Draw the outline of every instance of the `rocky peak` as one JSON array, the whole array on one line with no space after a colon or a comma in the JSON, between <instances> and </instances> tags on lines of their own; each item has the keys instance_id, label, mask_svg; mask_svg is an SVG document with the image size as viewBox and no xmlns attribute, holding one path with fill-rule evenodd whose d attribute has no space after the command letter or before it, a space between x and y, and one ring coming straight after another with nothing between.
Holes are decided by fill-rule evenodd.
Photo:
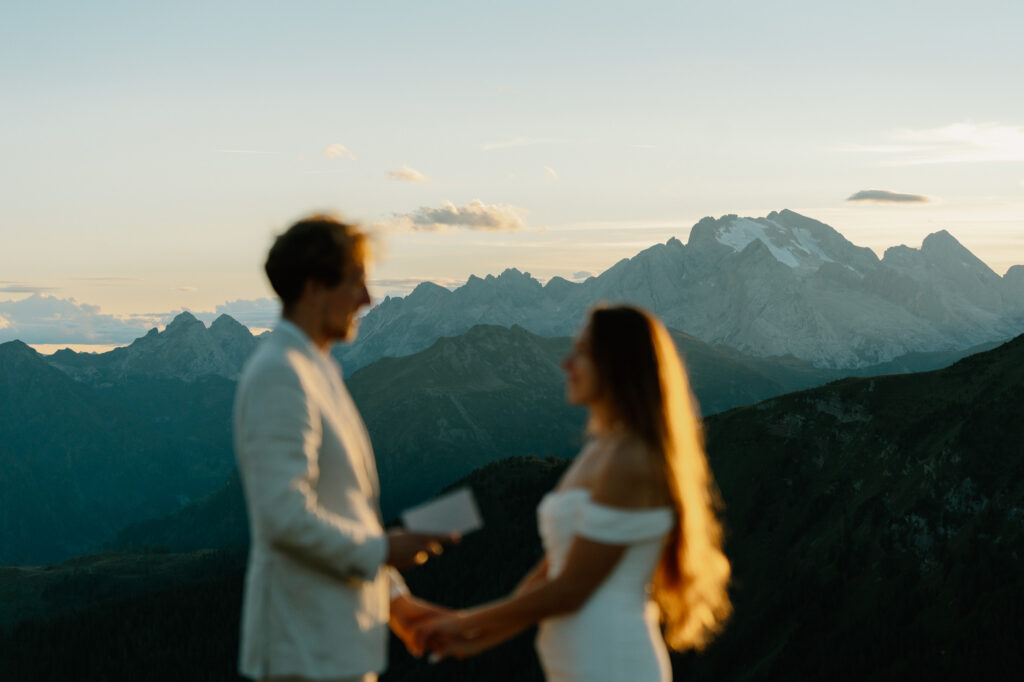
<instances>
[{"instance_id":1,"label":"rocky peak","mask_svg":"<svg viewBox=\"0 0 1024 682\"><path fill-rule=\"evenodd\" d=\"M528 272L522 272L515 268L507 268L494 280L506 286L514 286L517 288L540 289L542 285Z\"/></svg>"},{"instance_id":2,"label":"rocky peak","mask_svg":"<svg viewBox=\"0 0 1024 682\"><path fill-rule=\"evenodd\" d=\"M437 300L451 294L451 292L446 288L429 281L424 281L417 285L410 294L406 297L409 302L416 303L420 303Z\"/></svg>"},{"instance_id":3,"label":"rocky peak","mask_svg":"<svg viewBox=\"0 0 1024 682\"><path fill-rule=\"evenodd\" d=\"M996 277L995 273L983 262L979 259L965 247L946 230L941 230L925 237L922 244L921 253L929 261L944 266L950 266L956 264Z\"/></svg>"},{"instance_id":4,"label":"rocky peak","mask_svg":"<svg viewBox=\"0 0 1024 682\"><path fill-rule=\"evenodd\" d=\"M0 360L7 362L15 362L19 364L28 361L32 361L40 358L39 354L28 345L19 340L14 340L0 344Z\"/></svg>"},{"instance_id":5,"label":"rocky peak","mask_svg":"<svg viewBox=\"0 0 1024 682\"><path fill-rule=\"evenodd\" d=\"M560 276L553 276L543 287L545 293L557 296L563 296L578 288L580 284L572 282Z\"/></svg>"},{"instance_id":6,"label":"rocky peak","mask_svg":"<svg viewBox=\"0 0 1024 682\"><path fill-rule=\"evenodd\" d=\"M903 245L886 248L882 262L892 267L914 269L928 269L942 272L943 276L954 280L959 279L967 271L988 280L995 280L999 277L983 262L974 255L945 229L926 236L919 250Z\"/></svg>"},{"instance_id":7,"label":"rocky peak","mask_svg":"<svg viewBox=\"0 0 1024 682\"><path fill-rule=\"evenodd\" d=\"M197 325L205 329L205 325L188 311L183 311L174 318L170 324L168 324L165 330L166 333L177 334L193 328Z\"/></svg>"},{"instance_id":8,"label":"rocky peak","mask_svg":"<svg viewBox=\"0 0 1024 682\"><path fill-rule=\"evenodd\" d=\"M219 339L235 339L246 340L252 337L252 335L248 328L243 325L227 314L223 314L216 318L209 328L210 333Z\"/></svg>"}]
</instances>

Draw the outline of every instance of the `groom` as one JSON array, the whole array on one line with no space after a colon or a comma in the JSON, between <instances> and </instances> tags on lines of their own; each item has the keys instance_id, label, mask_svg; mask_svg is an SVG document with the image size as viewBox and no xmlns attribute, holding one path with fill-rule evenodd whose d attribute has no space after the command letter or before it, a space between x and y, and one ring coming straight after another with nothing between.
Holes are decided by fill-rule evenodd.
<instances>
[{"instance_id":1,"label":"groom","mask_svg":"<svg viewBox=\"0 0 1024 682\"><path fill-rule=\"evenodd\" d=\"M365 284L368 238L357 229L328 216L314 216L297 223L276 239L266 260L266 273L283 306L281 322L248 360L238 384L234 416L235 449L250 521L251 539L242 610L240 673L258 680L374 681L385 666L388 625L418 655L411 633L414 623L441 610L410 595L396 569L424 562L450 538L382 530L376 466L368 434L329 350L334 341L350 341L356 336L357 312L371 301Z\"/></svg>"}]
</instances>

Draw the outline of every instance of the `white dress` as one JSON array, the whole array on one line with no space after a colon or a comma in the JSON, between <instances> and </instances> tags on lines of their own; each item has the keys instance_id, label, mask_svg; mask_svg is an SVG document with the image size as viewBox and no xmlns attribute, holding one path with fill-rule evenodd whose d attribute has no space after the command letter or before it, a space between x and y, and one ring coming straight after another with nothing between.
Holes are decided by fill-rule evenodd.
<instances>
[{"instance_id":1,"label":"white dress","mask_svg":"<svg viewBox=\"0 0 1024 682\"><path fill-rule=\"evenodd\" d=\"M540 535L549 563L549 576L554 577L562 570L573 537L577 536L603 543L629 545L617 565L579 610L569 615L546 619L540 623L536 646L548 682L670 682L671 674L667 650L660 631L657 606L650 599L649 586L667 535L674 525L674 512L668 507L639 510L616 509L591 502L589 491L583 488L571 488L546 494L537 510Z\"/></svg>"}]
</instances>

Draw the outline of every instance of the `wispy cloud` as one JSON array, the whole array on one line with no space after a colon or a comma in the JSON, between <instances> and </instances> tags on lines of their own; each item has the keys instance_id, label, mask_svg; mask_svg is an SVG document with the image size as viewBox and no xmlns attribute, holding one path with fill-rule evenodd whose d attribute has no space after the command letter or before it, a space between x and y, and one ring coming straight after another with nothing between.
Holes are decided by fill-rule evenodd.
<instances>
[{"instance_id":1,"label":"wispy cloud","mask_svg":"<svg viewBox=\"0 0 1024 682\"><path fill-rule=\"evenodd\" d=\"M114 284L112 283L137 282L142 281L141 278L131 277L77 277L72 279L75 281L91 282L107 284L106 283Z\"/></svg>"},{"instance_id":2,"label":"wispy cloud","mask_svg":"<svg viewBox=\"0 0 1024 682\"><path fill-rule=\"evenodd\" d=\"M891 203L926 203L930 201L928 197L916 194L898 193L886 190L861 190L848 197L846 201L861 201Z\"/></svg>"},{"instance_id":3,"label":"wispy cloud","mask_svg":"<svg viewBox=\"0 0 1024 682\"><path fill-rule=\"evenodd\" d=\"M389 170L388 175L389 179L406 182L415 183L428 183L432 180L419 171L404 164L400 168Z\"/></svg>"},{"instance_id":4,"label":"wispy cloud","mask_svg":"<svg viewBox=\"0 0 1024 682\"><path fill-rule=\"evenodd\" d=\"M578 271L571 276L574 281L583 281L590 277L594 276L591 272L585 271Z\"/></svg>"},{"instance_id":5,"label":"wispy cloud","mask_svg":"<svg viewBox=\"0 0 1024 682\"><path fill-rule=\"evenodd\" d=\"M28 285L20 282L0 281L0 292L4 293L25 294L38 294L58 290L54 287Z\"/></svg>"},{"instance_id":6,"label":"wispy cloud","mask_svg":"<svg viewBox=\"0 0 1024 682\"><path fill-rule=\"evenodd\" d=\"M883 163L889 166L1024 161L1024 128L996 123L958 123L947 126L927 129L901 129L888 134L886 141L879 143L846 145L838 148L844 152L875 154L888 157Z\"/></svg>"},{"instance_id":7,"label":"wispy cloud","mask_svg":"<svg viewBox=\"0 0 1024 682\"><path fill-rule=\"evenodd\" d=\"M513 139L504 141L483 144L481 148L484 152L500 149L511 148L544 144L559 144L567 142L567 140L554 138L537 138L525 136L519 136Z\"/></svg>"},{"instance_id":8,"label":"wispy cloud","mask_svg":"<svg viewBox=\"0 0 1024 682\"><path fill-rule=\"evenodd\" d=\"M339 143L334 143L325 147L323 151L323 155L332 159L343 159L356 160L356 155L344 145Z\"/></svg>"},{"instance_id":9,"label":"wispy cloud","mask_svg":"<svg viewBox=\"0 0 1024 682\"><path fill-rule=\"evenodd\" d=\"M176 291L187 293L196 293L198 290L195 286L183 286L176 288Z\"/></svg>"},{"instance_id":10,"label":"wispy cloud","mask_svg":"<svg viewBox=\"0 0 1024 682\"><path fill-rule=\"evenodd\" d=\"M560 179L559 178L559 174L552 168L548 166L544 166L544 169L549 176L556 180Z\"/></svg>"},{"instance_id":11,"label":"wispy cloud","mask_svg":"<svg viewBox=\"0 0 1024 682\"><path fill-rule=\"evenodd\" d=\"M486 204L479 200L474 200L460 207L449 201L444 201L441 207L421 207L409 213L395 214L393 221L382 226L417 231L447 231L455 229L462 229L491 232L520 230L526 227L523 217L528 211L510 205Z\"/></svg>"},{"instance_id":12,"label":"wispy cloud","mask_svg":"<svg viewBox=\"0 0 1024 682\"><path fill-rule=\"evenodd\" d=\"M4 315L0 315L0 330L2 330L10 327L12 324Z\"/></svg>"},{"instance_id":13,"label":"wispy cloud","mask_svg":"<svg viewBox=\"0 0 1024 682\"><path fill-rule=\"evenodd\" d=\"M223 148L215 150L220 153L250 155L271 155L277 153L272 151L253 149L228 149Z\"/></svg>"}]
</instances>

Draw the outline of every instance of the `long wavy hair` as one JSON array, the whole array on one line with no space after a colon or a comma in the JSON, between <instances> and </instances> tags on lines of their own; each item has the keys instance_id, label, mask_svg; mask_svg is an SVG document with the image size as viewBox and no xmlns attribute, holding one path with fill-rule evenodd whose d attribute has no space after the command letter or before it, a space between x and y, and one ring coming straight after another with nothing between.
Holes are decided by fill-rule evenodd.
<instances>
[{"instance_id":1,"label":"long wavy hair","mask_svg":"<svg viewBox=\"0 0 1024 682\"><path fill-rule=\"evenodd\" d=\"M692 393L684 365L664 325L652 314L631 306L593 308L589 318L589 345L599 392L620 425L643 441L663 469L678 520L667 541L654 576L654 599L660 608L665 639L674 650L703 649L722 628L732 609L727 590L731 569L722 547L722 529L717 514L722 505L707 462L696 400Z\"/></svg>"}]
</instances>

